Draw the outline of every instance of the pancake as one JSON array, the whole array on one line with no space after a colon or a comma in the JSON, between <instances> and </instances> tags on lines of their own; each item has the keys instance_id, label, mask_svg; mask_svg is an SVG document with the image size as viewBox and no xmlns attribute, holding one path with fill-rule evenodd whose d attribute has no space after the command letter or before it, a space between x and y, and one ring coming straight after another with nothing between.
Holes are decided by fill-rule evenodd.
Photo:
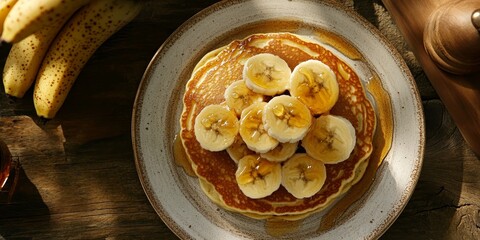
<instances>
[{"instance_id":1,"label":"pancake","mask_svg":"<svg viewBox=\"0 0 480 240\"><path fill-rule=\"evenodd\" d=\"M180 135L186 154L205 194L214 202L225 209L256 218L266 218L274 216L283 216L287 219L298 219L323 209L344 193L363 176L368 160L373 148L372 142L376 121L374 109L369 101L359 78L352 68L328 50L309 38L290 33L267 33L252 35L240 40L236 40L227 45L213 51L200 60L187 84L183 102L184 106L180 121L181 130ZM225 100L223 96L226 88L232 83L242 78L242 72L245 61L255 55L262 53L270 53L276 55L285 60L290 68L294 69L299 63L312 59L320 60L331 68L336 75L340 90L339 98L334 107L330 110L330 114L341 116L349 120L355 129L356 137L356 144L353 151L348 159L338 164L326 164L327 178L322 188L313 196L302 199L297 199L282 186L272 194L260 199L252 199L244 195L238 186L235 177L237 167L226 151L214 152L203 149L195 138L194 127L195 118L204 107L214 104L222 104Z\"/></svg>"},{"instance_id":2,"label":"pancake","mask_svg":"<svg viewBox=\"0 0 480 240\"><path fill-rule=\"evenodd\" d=\"M302 219L312 214L323 210L328 207L331 203L335 201L336 196L330 196L326 202L314 210L302 213L293 214L289 215L272 215L262 214L247 212L240 212L235 210L224 204L221 198L213 185L200 178L200 185L205 194L215 203L223 208L227 210L234 211L238 212L249 217L257 219L267 219L273 217L276 219L278 219L290 221L294 221ZM355 171L354 179L344 185L342 190L338 194L337 196L341 196L350 189L350 187L357 183L363 176L366 170L369 161L361 161L356 168Z\"/></svg>"}]
</instances>

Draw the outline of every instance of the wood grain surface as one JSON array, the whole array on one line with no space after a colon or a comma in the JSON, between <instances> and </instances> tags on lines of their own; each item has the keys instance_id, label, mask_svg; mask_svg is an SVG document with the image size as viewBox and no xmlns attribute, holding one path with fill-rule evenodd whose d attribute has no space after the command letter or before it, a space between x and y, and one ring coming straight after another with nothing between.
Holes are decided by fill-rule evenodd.
<instances>
[{"instance_id":1,"label":"wood grain surface","mask_svg":"<svg viewBox=\"0 0 480 240\"><path fill-rule=\"evenodd\" d=\"M151 1L139 16L100 47L84 68L56 119L43 123L35 116L31 89L23 99L13 99L0 92L0 137L9 147L13 156L21 162L22 169L13 201L9 204L0 204L0 236L6 239L172 239L177 238L165 225L152 208L141 187L134 163L130 129L132 108L137 88L143 73L150 60L163 42L172 32L192 15L217 1L186 1L167 0L163 1ZM480 239L480 160L467 145L449 114L380 0L341 0L346 6L354 9L374 25L395 45L406 61L412 72L423 100L426 119L426 150L421 176L411 200L397 220L381 238L386 239ZM0 51L0 63L3 67L10 46L1 46Z\"/></svg>"}]
</instances>

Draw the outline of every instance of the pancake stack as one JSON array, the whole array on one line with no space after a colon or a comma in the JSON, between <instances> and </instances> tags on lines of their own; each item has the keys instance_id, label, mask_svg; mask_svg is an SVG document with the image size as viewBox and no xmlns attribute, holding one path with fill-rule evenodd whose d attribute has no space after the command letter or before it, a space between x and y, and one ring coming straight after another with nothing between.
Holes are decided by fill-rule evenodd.
<instances>
[{"instance_id":1,"label":"pancake stack","mask_svg":"<svg viewBox=\"0 0 480 240\"><path fill-rule=\"evenodd\" d=\"M225 209L259 219L274 217L290 220L300 219L325 208L361 179L368 164L368 160L373 148L372 142L376 121L374 109L369 101L359 78L352 68L332 53L313 40L307 37L285 32L277 33L254 34L243 39L234 41L205 55L196 66L187 84L183 100L184 106L180 121L181 131L180 135L186 154L204 192L212 201ZM306 91L300 91L301 87L294 87L295 76L306 76L304 82L313 81L301 66L326 69L320 75L324 78L333 78L338 89L336 96L329 100L332 106L317 108L319 100L306 100ZM288 83L284 89L277 90L273 87L255 83L255 75L249 75L246 68L254 59L262 56L279 58L286 64L284 68L289 77ZM240 125L240 130L232 131L231 142L213 140L205 142L203 132L205 125L199 130L200 118L204 118L202 110L217 107L213 112L225 111L232 116L232 126ZM312 135L313 130L332 121L331 116L350 127L341 134L352 136L352 141L341 139L334 140L349 147L347 154L340 159L326 158L326 154L318 153L322 146L332 147L332 142L320 141L315 142L311 139L319 136L321 130ZM304 194L301 184L289 184L287 169L296 169L290 165L294 158L313 159L320 164L315 173L317 189ZM256 100L237 110L227 101L228 95L235 84L245 84ZM295 136L298 131L280 130L274 126L277 120L264 120L268 117L265 109L269 107L274 117L284 116L285 112L298 115L292 125L302 128L306 131ZM254 113L259 113L259 125L264 137L249 146L251 134L242 134L242 123ZM282 179L276 187L266 186L270 191L251 189L255 177L267 181L261 174L267 168L269 173L275 169L276 174L273 179ZM279 146L294 146L293 151L286 160L268 160L268 154ZM281 101L299 101L306 106L308 115L297 114L297 110L288 112L286 107L278 111ZM261 159L262 164L257 164L255 168L257 172L249 172L252 177L242 175L247 159ZM245 111L250 106L251 112ZM273 102L280 102L272 106Z\"/></svg>"}]
</instances>

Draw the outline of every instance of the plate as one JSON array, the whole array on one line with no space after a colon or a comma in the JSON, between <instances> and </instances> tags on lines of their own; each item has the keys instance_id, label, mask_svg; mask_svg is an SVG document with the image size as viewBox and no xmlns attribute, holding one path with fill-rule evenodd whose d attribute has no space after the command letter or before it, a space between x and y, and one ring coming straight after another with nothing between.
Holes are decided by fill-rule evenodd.
<instances>
[{"instance_id":1,"label":"plate","mask_svg":"<svg viewBox=\"0 0 480 240\"><path fill-rule=\"evenodd\" d=\"M182 239L273 239L278 237L316 239L377 239L396 219L407 203L414 189L419 176L423 158L424 144L424 121L421 101L412 76L403 60L390 43L382 37L378 30L356 13L330 1L321 2L310 0L279 0L275 1L253 0L222 1L201 11L182 25L164 42L147 67L136 96L132 118L132 139L138 175L145 192L154 209L170 229ZM352 45L365 59L370 69L377 73L379 81L388 95L393 118L392 145L378 170L371 186L351 208L341 222L326 230L319 231L319 224L322 220L322 213L314 214L300 221L278 228L268 221L253 219L221 209L207 198L200 188L198 179L190 176L175 162L173 148L175 136L179 131L179 119L182 109L182 99L185 86L195 65L204 54L235 39L242 38L256 32L293 31L298 34L309 35L317 29L327 30ZM363 78L368 78L368 71L362 63L344 57Z\"/></svg>"}]
</instances>

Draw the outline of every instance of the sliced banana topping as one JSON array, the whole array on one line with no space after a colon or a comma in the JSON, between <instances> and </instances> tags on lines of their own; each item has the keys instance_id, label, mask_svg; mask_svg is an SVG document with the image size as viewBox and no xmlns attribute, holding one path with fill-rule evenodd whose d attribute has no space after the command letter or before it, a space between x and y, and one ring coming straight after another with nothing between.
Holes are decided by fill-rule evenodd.
<instances>
[{"instance_id":1,"label":"sliced banana topping","mask_svg":"<svg viewBox=\"0 0 480 240\"><path fill-rule=\"evenodd\" d=\"M281 172L281 167L280 163L271 162L256 155L248 155L239 160L235 176L239 187L244 194L248 197L256 199L265 197L270 195L280 187L282 175Z\"/></svg>"},{"instance_id":2,"label":"sliced banana topping","mask_svg":"<svg viewBox=\"0 0 480 240\"><path fill-rule=\"evenodd\" d=\"M287 142L288 143L282 143L278 144L275 148L265 153L261 153L260 156L268 160L276 162L281 162L286 160L295 154L296 151L298 147L298 142L291 143Z\"/></svg>"},{"instance_id":3,"label":"sliced banana topping","mask_svg":"<svg viewBox=\"0 0 480 240\"><path fill-rule=\"evenodd\" d=\"M243 77L247 86L255 92L271 96L282 93L287 89L290 81L291 70L286 62L281 58L275 55L268 53L261 53L263 54L258 54L248 59L245 63L243 71Z\"/></svg>"},{"instance_id":4,"label":"sliced banana topping","mask_svg":"<svg viewBox=\"0 0 480 240\"><path fill-rule=\"evenodd\" d=\"M232 160L237 164L238 164L239 160L245 156L248 155L255 154L255 152L249 149L245 143L240 135L237 135L232 145L227 148L226 150Z\"/></svg>"},{"instance_id":5,"label":"sliced banana topping","mask_svg":"<svg viewBox=\"0 0 480 240\"><path fill-rule=\"evenodd\" d=\"M294 69L291 75L290 86L290 94L298 99L306 105L311 110L313 114L321 114L329 111L334 106L338 99L339 93L339 86L334 72L330 68L330 67L318 60L308 60L297 65Z\"/></svg>"},{"instance_id":6,"label":"sliced banana topping","mask_svg":"<svg viewBox=\"0 0 480 240\"><path fill-rule=\"evenodd\" d=\"M194 128L195 137L200 144L202 148L211 151L219 151L224 150L233 143L239 130L239 123L237 118L233 112L220 105L209 105L202 109L201 111L195 119Z\"/></svg>"},{"instance_id":7,"label":"sliced banana topping","mask_svg":"<svg viewBox=\"0 0 480 240\"><path fill-rule=\"evenodd\" d=\"M247 87L244 80L238 80L229 85L225 91L224 95L226 102L227 106L235 112L239 117L242 111L247 107L256 102L263 102L263 95L258 93L254 92Z\"/></svg>"},{"instance_id":8,"label":"sliced banana topping","mask_svg":"<svg viewBox=\"0 0 480 240\"><path fill-rule=\"evenodd\" d=\"M280 142L296 142L302 139L308 131L312 121L312 116L310 111L302 102L291 96L285 95L281 95L273 98L267 103L263 112L263 119L264 125L268 132L268 134L276 139Z\"/></svg>"},{"instance_id":9,"label":"sliced banana topping","mask_svg":"<svg viewBox=\"0 0 480 240\"><path fill-rule=\"evenodd\" d=\"M311 129L303 139L302 144L308 154L314 158L321 161L326 164L333 164L341 162L348 159L356 144L356 135L355 130L350 121L340 116L328 115L322 115L315 120Z\"/></svg>"},{"instance_id":10,"label":"sliced banana topping","mask_svg":"<svg viewBox=\"0 0 480 240\"><path fill-rule=\"evenodd\" d=\"M243 79L234 82L226 88L224 95L225 103L207 106L196 116L194 129L196 138L203 148L212 151L226 150L230 157L237 165L236 180L241 191L248 197L256 199L269 196L282 185L295 197L299 199L311 197L321 190L327 176L325 165L339 163L349 158L356 144L355 129L348 120L340 116L329 115L328 113L338 100L339 88L335 74L327 65L317 60L310 60L300 63L292 72L286 62L278 56L266 53L253 56L246 61L243 70ZM299 141L307 153L298 153ZM282 95L287 89L290 95Z\"/></svg>"},{"instance_id":11,"label":"sliced banana topping","mask_svg":"<svg viewBox=\"0 0 480 240\"><path fill-rule=\"evenodd\" d=\"M303 153L299 153L294 155L283 164L282 171L282 184L288 192L292 194L295 197L300 199L310 197L316 194L321 189L325 182L327 175L325 165L321 162Z\"/></svg>"},{"instance_id":12,"label":"sliced banana topping","mask_svg":"<svg viewBox=\"0 0 480 240\"><path fill-rule=\"evenodd\" d=\"M264 127L264 124L262 120L262 114L267 103L263 102L259 102L251 105L242 111L240 122L240 135L248 148L256 152L260 153L264 153L269 151L273 149L277 146L279 142L268 134Z\"/></svg>"}]
</instances>

